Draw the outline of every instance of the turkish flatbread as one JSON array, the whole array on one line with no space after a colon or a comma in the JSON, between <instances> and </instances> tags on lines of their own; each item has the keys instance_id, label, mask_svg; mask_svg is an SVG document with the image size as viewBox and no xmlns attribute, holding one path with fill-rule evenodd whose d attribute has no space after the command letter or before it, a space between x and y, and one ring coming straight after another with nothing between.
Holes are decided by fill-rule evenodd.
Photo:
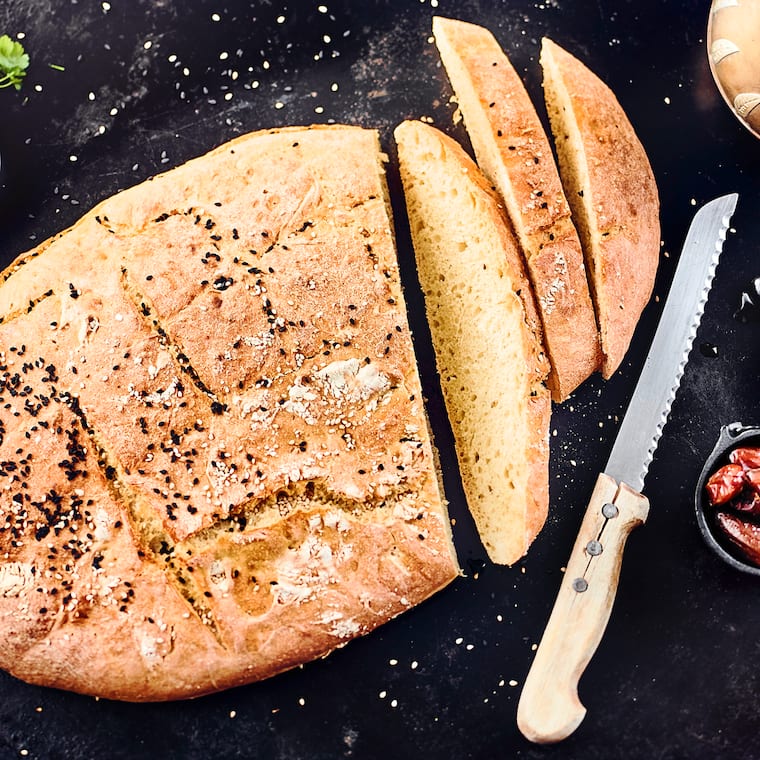
<instances>
[{"instance_id":1,"label":"turkish flatbread","mask_svg":"<svg viewBox=\"0 0 760 760\"><path fill-rule=\"evenodd\" d=\"M430 125L408 120L394 130L416 259L435 351L440 381L454 437L467 502L489 557L495 562L511 565L524 555L546 521L549 498L549 426L552 400L545 382L549 369L541 338L540 323L517 243L507 222L498 197L475 163L455 141Z\"/></svg>"},{"instance_id":2,"label":"turkish flatbread","mask_svg":"<svg viewBox=\"0 0 760 760\"><path fill-rule=\"evenodd\" d=\"M400 286L378 137L373 130L338 126L253 133L101 203L66 231L18 258L3 274L0 286L0 667L27 681L116 699L155 700L190 697L263 678L329 652L429 597L458 574Z\"/></svg>"},{"instance_id":3,"label":"turkish flatbread","mask_svg":"<svg viewBox=\"0 0 760 760\"><path fill-rule=\"evenodd\" d=\"M602 375L609 379L623 360L642 312L651 297L659 260L660 234L658 189L647 155L628 118L612 90L583 63L551 40L544 38L541 52L545 97L563 182L583 246L600 333L603 356Z\"/></svg>"}]
</instances>

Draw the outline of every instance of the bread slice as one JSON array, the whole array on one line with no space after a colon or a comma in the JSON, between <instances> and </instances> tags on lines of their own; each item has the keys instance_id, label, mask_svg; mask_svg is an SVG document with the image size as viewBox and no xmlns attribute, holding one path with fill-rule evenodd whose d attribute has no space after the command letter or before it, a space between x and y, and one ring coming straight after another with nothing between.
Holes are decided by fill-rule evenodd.
<instances>
[{"instance_id":1,"label":"bread slice","mask_svg":"<svg viewBox=\"0 0 760 760\"><path fill-rule=\"evenodd\" d=\"M600 332L603 355L602 375L610 378L623 360L642 311L651 296L658 264L660 244L659 199L655 179L645 151L623 109L611 89L582 63L551 40L543 39L540 59L543 70L545 99L555 142L562 179L583 244Z\"/></svg>"},{"instance_id":2,"label":"bread slice","mask_svg":"<svg viewBox=\"0 0 760 760\"><path fill-rule=\"evenodd\" d=\"M524 555L546 519L548 504L548 429L552 401L544 382L549 368L541 343L539 322L517 245L495 193L474 162L455 141L429 125L408 120L395 129L401 175L420 281L423 290L442 389L454 437L467 502L489 557L496 563L512 564Z\"/></svg>"},{"instance_id":3,"label":"bread slice","mask_svg":"<svg viewBox=\"0 0 760 760\"><path fill-rule=\"evenodd\" d=\"M31 682L122 700L159 700L189 697L260 679L327 653L430 596L459 574L427 423L398 272L378 134L357 127L337 126L254 132L99 204L71 228L21 257L0 278L0 667Z\"/></svg>"},{"instance_id":4,"label":"bread slice","mask_svg":"<svg viewBox=\"0 0 760 760\"><path fill-rule=\"evenodd\" d=\"M479 166L500 193L526 259L528 275L534 290L552 370L549 380L554 401L562 401L584 380L599 368L600 358L598 333L580 244L550 146L542 125L523 83L490 31L477 25L436 16L432 22L435 41L458 101Z\"/></svg>"}]
</instances>

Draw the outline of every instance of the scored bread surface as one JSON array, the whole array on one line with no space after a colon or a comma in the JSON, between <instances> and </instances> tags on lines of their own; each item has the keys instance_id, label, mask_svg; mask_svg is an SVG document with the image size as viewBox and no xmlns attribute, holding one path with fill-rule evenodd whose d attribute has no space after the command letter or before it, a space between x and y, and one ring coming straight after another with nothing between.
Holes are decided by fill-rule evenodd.
<instances>
[{"instance_id":1,"label":"scored bread surface","mask_svg":"<svg viewBox=\"0 0 760 760\"><path fill-rule=\"evenodd\" d=\"M627 116L611 89L581 62L554 42L544 38L540 59L543 70L545 99L556 146L561 174L583 244L600 332L603 355L602 374L608 379L619 366L626 352L642 311L651 297L659 259L660 234L658 189L647 155Z\"/></svg>"},{"instance_id":2,"label":"scored bread surface","mask_svg":"<svg viewBox=\"0 0 760 760\"><path fill-rule=\"evenodd\" d=\"M508 58L490 31L474 24L436 16L433 21L434 38L457 99L479 166L500 193L526 259L527 271L534 291L552 369L549 380L554 401L562 401L600 365L599 337L580 243L546 134L526 89Z\"/></svg>"},{"instance_id":3,"label":"scored bread surface","mask_svg":"<svg viewBox=\"0 0 760 760\"><path fill-rule=\"evenodd\" d=\"M523 556L545 522L548 506L548 431L551 401L545 382L549 367L541 344L539 322L517 245L502 213L498 198L474 162L454 140L422 122L407 121L395 130L401 174L420 282L423 290L442 390L454 436L466 499L485 547L494 562L512 564Z\"/></svg>"},{"instance_id":4,"label":"scored bread surface","mask_svg":"<svg viewBox=\"0 0 760 760\"><path fill-rule=\"evenodd\" d=\"M68 230L22 256L0 276L0 597L0 666L27 681L118 699L151 700L190 697L266 677L328 652L423 600L457 576L458 568L435 463L399 280L377 133L359 128L338 126L253 133L103 202Z\"/></svg>"}]
</instances>

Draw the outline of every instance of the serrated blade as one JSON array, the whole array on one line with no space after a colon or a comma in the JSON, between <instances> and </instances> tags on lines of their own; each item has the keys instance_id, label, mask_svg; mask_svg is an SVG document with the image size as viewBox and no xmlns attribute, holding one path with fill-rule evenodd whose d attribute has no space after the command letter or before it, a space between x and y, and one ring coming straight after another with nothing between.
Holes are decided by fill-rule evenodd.
<instances>
[{"instance_id":1,"label":"serrated blade","mask_svg":"<svg viewBox=\"0 0 760 760\"><path fill-rule=\"evenodd\" d=\"M642 491L645 478L677 392L705 306L731 218L739 196L735 193L720 197L706 204L697 212L689 228L657 329L604 472L616 480L625 483L638 492Z\"/></svg>"}]
</instances>

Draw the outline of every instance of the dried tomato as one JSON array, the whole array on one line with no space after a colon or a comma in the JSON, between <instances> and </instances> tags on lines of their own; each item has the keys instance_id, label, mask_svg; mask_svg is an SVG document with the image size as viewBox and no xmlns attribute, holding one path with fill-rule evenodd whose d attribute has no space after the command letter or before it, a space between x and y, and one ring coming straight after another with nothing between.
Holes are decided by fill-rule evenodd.
<instances>
[{"instance_id":1,"label":"dried tomato","mask_svg":"<svg viewBox=\"0 0 760 760\"><path fill-rule=\"evenodd\" d=\"M732 500L728 506L739 512L760 515L760 494L753 489L745 487L739 495Z\"/></svg>"},{"instance_id":2,"label":"dried tomato","mask_svg":"<svg viewBox=\"0 0 760 760\"><path fill-rule=\"evenodd\" d=\"M760 525L751 521L741 519L733 515L720 511L716 516L717 524L723 532L749 561L755 564L760 564Z\"/></svg>"},{"instance_id":3,"label":"dried tomato","mask_svg":"<svg viewBox=\"0 0 760 760\"><path fill-rule=\"evenodd\" d=\"M746 470L745 475L747 481L747 485L756 493L760 494L760 466L754 468Z\"/></svg>"},{"instance_id":4,"label":"dried tomato","mask_svg":"<svg viewBox=\"0 0 760 760\"><path fill-rule=\"evenodd\" d=\"M739 447L732 451L729 458L732 463L738 464L748 469L760 468L760 448L754 447Z\"/></svg>"},{"instance_id":5,"label":"dried tomato","mask_svg":"<svg viewBox=\"0 0 760 760\"><path fill-rule=\"evenodd\" d=\"M713 474L706 483L706 488L709 500L712 505L720 505L728 502L739 495L742 491L746 483L745 472L744 468L739 464L732 463L722 467Z\"/></svg>"},{"instance_id":6,"label":"dried tomato","mask_svg":"<svg viewBox=\"0 0 760 760\"><path fill-rule=\"evenodd\" d=\"M714 516L718 529L748 561L760 566L760 447L738 447L729 454L730 463L717 470L709 479L706 485L706 491L710 504L714 506L722 505L731 511L717 511Z\"/></svg>"}]
</instances>

